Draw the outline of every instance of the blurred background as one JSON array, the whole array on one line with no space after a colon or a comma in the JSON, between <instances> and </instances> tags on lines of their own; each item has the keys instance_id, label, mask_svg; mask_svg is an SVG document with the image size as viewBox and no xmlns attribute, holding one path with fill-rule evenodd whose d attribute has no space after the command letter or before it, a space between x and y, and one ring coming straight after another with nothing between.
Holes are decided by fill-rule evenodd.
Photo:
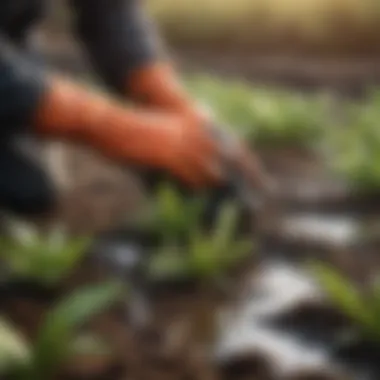
<instances>
[{"instance_id":1,"label":"blurred background","mask_svg":"<svg viewBox=\"0 0 380 380\"><path fill-rule=\"evenodd\" d=\"M165 40L179 59L186 67L216 70L225 74L237 75L251 79L305 86L330 84L346 89L355 90L363 84L369 84L378 78L379 28L379 3L375 0L307 0L303 1L291 0L243 0L229 1L207 0L199 2L188 0L174 3L168 0L146 0L146 5L157 24ZM51 7L52 13L46 29L51 36L63 38L71 17L62 1L55 1ZM61 50L63 46L55 44Z\"/></svg>"}]
</instances>

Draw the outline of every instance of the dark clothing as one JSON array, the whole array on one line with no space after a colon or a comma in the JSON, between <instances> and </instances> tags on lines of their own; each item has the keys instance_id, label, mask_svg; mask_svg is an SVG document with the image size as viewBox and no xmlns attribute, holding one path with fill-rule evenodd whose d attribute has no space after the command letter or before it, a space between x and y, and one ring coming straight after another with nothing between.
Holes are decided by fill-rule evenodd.
<instances>
[{"instance_id":1,"label":"dark clothing","mask_svg":"<svg viewBox=\"0 0 380 380\"><path fill-rule=\"evenodd\" d=\"M141 7L139 0L68 0L75 15L74 20L73 31L83 43L94 65L107 84L120 91L123 85L123 80L129 71L146 63L156 58L158 46L151 22L147 21ZM0 115L1 135L8 132L3 130L19 128L27 124L44 90L45 80L43 71L30 61L23 50L23 44L30 28L44 16L45 4L48 0L0 0Z\"/></svg>"},{"instance_id":2,"label":"dark clothing","mask_svg":"<svg viewBox=\"0 0 380 380\"><path fill-rule=\"evenodd\" d=\"M20 150L18 144L11 144L11 140L1 143L0 154L0 208L22 215L34 215L43 213L52 210L55 204L55 191L53 183L40 163L32 157L26 152Z\"/></svg>"},{"instance_id":3,"label":"dark clothing","mask_svg":"<svg viewBox=\"0 0 380 380\"><path fill-rule=\"evenodd\" d=\"M44 17L47 3L52 0L0 0L0 206L19 213L29 214L44 211L52 205L54 196L52 186L42 168L11 146L9 140L27 127L46 87L45 71L29 57L26 48L27 37L31 27ZM156 59L158 45L155 39L157 35L151 30L152 25L143 14L139 0L67 0L72 8L74 15L73 33L82 41L98 73L110 87L118 91L125 91L124 79L130 70Z\"/></svg>"}]
</instances>

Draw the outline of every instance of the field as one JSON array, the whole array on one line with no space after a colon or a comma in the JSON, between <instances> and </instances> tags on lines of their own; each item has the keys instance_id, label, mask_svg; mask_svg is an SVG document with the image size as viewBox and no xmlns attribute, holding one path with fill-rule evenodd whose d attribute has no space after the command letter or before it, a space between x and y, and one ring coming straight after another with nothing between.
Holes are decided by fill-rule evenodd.
<instances>
[{"instance_id":1,"label":"field","mask_svg":"<svg viewBox=\"0 0 380 380\"><path fill-rule=\"evenodd\" d=\"M380 158L380 88L375 84L380 72L376 67L378 22L377 4L369 1L262 1L235 0L234 6L227 2L205 0L197 6L197 0L176 2L153 0L148 3L184 67L183 80L189 91L215 113L215 117L226 129L243 137L276 181L276 192L269 198L251 191L248 196L259 204L248 214L246 200L235 194L227 198L216 192L196 198L180 192L174 183L160 182L153 193L148 191L143 176L108 162L91 151L70 146L68 167L71 180L62 191L62 208L56 219L29 225L13 219L6 220L8 234L0 239L2 267L0 287L0 380L159 380L163 379L224 380L378 380L380 376L379 272ZM54 63L81 76L82 81L93 80L83 62L74 55L56 28L50 28L45 45ZM281 57L291 71L267 68L264 57ZM358 56L366 64L357 66Z\"/></svg>"},{"instance_id":2,"label":"field","mask_svg":"<svg viewBox=\"0 0 380 380\"><path fill-rule=\"evenodd\" d=\"M302 51L314 54L324 54L364 53L372 51L378 51L377 36L378 31L379 9L376 1L308 0L301 2L294 0L281 1L277 0L264 1L254 0L240 0L232 2L221 2L217 0L195 1L185 0L174 4L170 1L160 0L152 0L147 2L148 6L168 40L176 44L185 45L208 46L214 48L218 46L240 48L244 49L251 48L266 50L274 49L281 50Z\"/></svg>"},{"instance_id":3,"label":"field","mask_svg":"<svg viewBox=\"0 0 380 380\"><path fill-rule=\"evenodd\" d=\"M162 184L155 198L136 196L141 190L117 179L116 171L105 181L79 186L65 206L73 211L68 220L72 230L68 233L54 229L41 235L30 227L9 223L11 235L0 242L4 268L2 279L2 308L1 369L7 379L123 379L132 377L155 380L160 378L229 379L308 379L314 376L331 379L361 378L365 367L374 380L379 375L376 358L378 348L377 286L373 279L378 269L376 226L380 180L377 162L380 141L377 126L380 99L377 90L369 91L366 97L358 101L337 98L326 92L306 96L290 90L254 87L240 81L230 81L204 75L185 77L189 91L213 108L219 118L250 142L278 183L278 196L258 210L254 219L245 219L243 232L239 226L239 203L219 203L212 228L205 229L203 213L207 204L181 196L170 184ZM93 210L103 202L115 211L113 216L103 214L103 222L99 224ZM95 163L86 163L83 156L77 164L84 170ZM371 285L370 301L360 289ZM90 226L103 232L89 234ZM132 218L137 213L145 218ZM115 228L115 212L119 220Z\"/></svg>"}]
</instances>

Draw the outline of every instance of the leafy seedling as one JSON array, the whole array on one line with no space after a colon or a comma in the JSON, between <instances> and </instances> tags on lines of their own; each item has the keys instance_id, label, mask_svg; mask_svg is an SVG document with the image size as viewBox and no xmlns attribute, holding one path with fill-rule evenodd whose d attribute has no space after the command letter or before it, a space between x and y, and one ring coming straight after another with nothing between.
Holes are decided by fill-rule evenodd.
<instances>
[{"instance_id":1,"label":"leafy seedling","mask_svg":"<svg viewBox=\"0 0 380 380\"><path fill-rule=\"evenodd\" d=\"M188 231L193 229L200 224L204 200L202 199L185 199L170 183L163 183L159 188L153 203L144 217L140 222L140 228L153 231L161 237L165 245L169 246L178 243L178 241L183 239L187 236Z\"/></svg>"},{"instance_id":2,"label":"leafy seedling","mask_svg":"<svg viewBox=\"0 0 380 380\"><path fill-rule=\"evenodd\" d=\"M221 209L215 228L209 232L202 231L198 225L189 226L187 244L181 244L177 241L161 248L157 254L153 256L150 264L149 273L152 278L178 278L185 277L203 279L210 279L214 280L220 278L229 269L236 264L242 261L252 250L252 243L248 241L235 241L235 230L238 216L237 209L231 204L225 204Z\"/></svg>"},{"instance_id":3,"label":"leafy seedling","mask_svg":"<svg viewBox=\"0 0 380 380\"><path fill-rule=\"evenodd\" d=\"M68 238L62 230L57 228L47 235L43 235L30 227L23 227L13 231L12 235L0 238L0 252L11 277L31 279L44 284L55 284L61 280L70 273L81 260L86 252L91 242L90 238L86 237L72 238Z\"/></svg>"},{"instance_id":4,"label":"leafy seedling","mask_svg":"<svg viewBox=\"0 0 380 380\"><path fill-rule=\"evenodd\" d=\"M14 368L11 378L19 380L50 380L54 374L58 371L65 362L75 355L96 352L104 352L104 346L99 344L99 340L79 333L80 328L93 318L106 310L115 302L123 297L123 286L117 282L111 282L106 284L102 284L95 286L89 286L76 291L63 300L52 310L47 315L38 334L35 344L29 349L28 360L25 360L23 365Z\"/></svg>"},{"instance_id":5,"label":"leafy seedling","mask_svg":"<svg viewBox=\"0 0 380 380\"><path fill-rule=\"evenodd\" d=\"M326 293L331 300L348 318L357 323L359 328L364 334L372 339L380 340L380 281L378 279L372 283L369 290L364 293L347 278L334 269L325 264L313 264L312 268L319 282Z\"/></svg>"},{"instance_id":6,"label":"leafy seedling","mask_svg":"<svg viewBox=\"0 0 380 380\"><path fill-rule=\"evenodd\" d=\"M243 137L257 146L279 146L314 147L321 138L328 121L330 99L320 96L307 97L288 91L254 88L242 82L236 81L222 81L210 76L201 75L187 79L188 87L196 96L213 110L216 117Z\"/></svg>"},{"instance_id":7,"label":"leafy seedling","mask_svg":"<svg viewBox=\"0 0 380 380\"><path fill-rule=\"evenodd\" d=\"M31 350L28 343L11 323L4 318L0 318L0 376L8 373L15 368L23 367L30 364L31 358Z\"/></svg>"}]
</instances>

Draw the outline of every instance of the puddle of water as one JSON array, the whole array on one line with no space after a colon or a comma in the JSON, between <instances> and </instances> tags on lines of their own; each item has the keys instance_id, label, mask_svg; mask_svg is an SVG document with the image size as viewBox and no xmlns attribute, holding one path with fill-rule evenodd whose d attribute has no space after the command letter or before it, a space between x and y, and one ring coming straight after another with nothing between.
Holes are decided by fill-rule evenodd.
<instances>
[{"instance_id":1,"label":"puddle of water","mask_svg":"<svg viewBox=\"0 0 380 380\"><path fill-rule=\"evenodd\" d=\"M289 265L286 265L281 262L272 262L265 265L260 274L257 278L253 280L251 284L254 296L252 302L248 302L244 311L244 315L248 315L252 318L258 319L263 317L268 318L268 317L292 308L298 303L300 299L315 299L321 297L317 286L311 278L306 274Z\"/></svg>"},{"instance_id":2,"label":"puddle of water","mask_svg":"<svg viewBox=\"0 0 380 380\"><path fill-rule=\"evenodd\" d=\"M238 356L243 352L252 352L269 359L278 376L290 376L301 371L318 374L325 374L327 369L331 375L343 372L338 363L333 360L330 351L330 347L322 343L320 339L312 340L309 334L307 339L301 334L297 335L294 331L287 326L275 326L272 322L275 318L290 313L304 302L319 302L324 298L317 285L310 277L307 272L283 262L272 262L264 264L257 278L248 286L255 287L241 307L229 313L220 323L220 335L215 354L220 361L230 357ZM319 333L315 330L314 335Z\"/></svg>"},{"instance_id":3,"label":"puddle of water","mask_svg":"<svg viewBox=\"0 0 380 380\"><path fill-rule=\"evenodd\" d=\"M216 354L218 358L222 360L227 357L235 355L245 351L255 352L267 358L275 369L278 375L284 376L304 370L310 371L314 370L317 372L329 368L333 369L333 363L331 362L327 352L322 349L302 344L286 334L282 334L251 322L249 325L241 325L230 330L228 336L223 337L225 340L220 345Z\"/></svg>"}]
</instances>

